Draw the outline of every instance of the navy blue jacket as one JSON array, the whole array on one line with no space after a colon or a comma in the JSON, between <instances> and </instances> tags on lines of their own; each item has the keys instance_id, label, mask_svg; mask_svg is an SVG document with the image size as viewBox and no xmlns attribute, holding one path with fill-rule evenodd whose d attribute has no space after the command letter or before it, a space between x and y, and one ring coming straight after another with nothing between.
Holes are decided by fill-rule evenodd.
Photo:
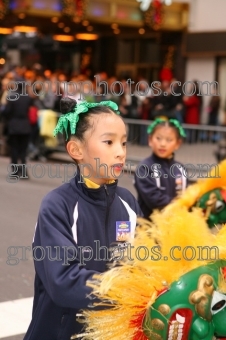
<instances>
[{"instance_id":1,"label":"navy blue jacket","mask_svg":"<svg viewBox=\"0 0 226 340\"><path fill-rule=\"evenodd\" d=\"M185 190L187 183L186 172L183 171L183 167L181 163L176 162L174 158L168 159L160 158L154 154L153 154L142 161L137 167L134 179L134 185L137 191L138 195L138 202L140 206L145 218L149 218L154 209L162 209L172 201L172 199L176 197L178 193Z\"/></svg>"},{"instance_id":2,"label":"navy blue jacket","mask_svg":"<svg viewBox=\"0 0 226 340\"><path fill-rule=\"evenodd\" d=\"M43 199L38 218L33 244L33 255L35 267L35 289L32 320L24 340L69 340L72 335L77 334L81 331L81 326L76 320L76 313L81 309L88 308L93 302L87 295L91 293L91 289L86 286L86 281L91 279L94 273L107 271L108 248L116 243L116 221L130 221L133 235L136 225L136 217L141 214L139 206L132 194L126 189L117 186L117 182L105 185L97 189L91 189L79 181L79 174L67 183L52 191ZM84 258L90 259L85 262Z\"/></svg>"}]
</instances>

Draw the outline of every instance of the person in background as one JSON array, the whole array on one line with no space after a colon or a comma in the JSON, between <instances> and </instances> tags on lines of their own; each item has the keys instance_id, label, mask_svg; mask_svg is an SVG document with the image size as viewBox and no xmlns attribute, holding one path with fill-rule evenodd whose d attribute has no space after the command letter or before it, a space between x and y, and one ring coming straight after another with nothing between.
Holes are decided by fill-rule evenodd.
<instances>
[{"instance_id":1,"label":"person in background","mask_svg":"<svg viewBox=\"0 0 226 340\"><path fill-rule=\"evenodd\" d=\"M30 137L31 129L30 123L28 115L29 110L33 103L33 99L29 96L21 96L23 88L22 84L18 82L18 87L16 91L9 92L10 97L2 113L6 121L8 135L9 139L8 141L10 148L11 163L12 175L17 175L23 178L28 178L26 168L26 155ZM15 96L19 96L17 100L9 100L15 98Z\"/></svg>"},{"instance_id":2,"label":"person in background","mask_svg":"<svg viewBox=\"0 0 226 340\"><path fill-rule=\"evenodd\" d=\"M177 119L181 124L184 123L184 116L185 112L183 100L183 96L181 93L181 89L179 85L178 84L176 79L173 79L171 83L171 91L173 96L172 99L175 115L175 119ZM173 95L175 94L180 94L178 95Z\"/></svg>"},{"instance_id":3,"label":"person in background","mask_svg":"<svg viewBox=\"0 0 226 340\"><path fill-rule=\"evenodd\" d=\"M216 89L214 92L213 92L208 105L208 125L215 126L217 126L219 123L219 112L221 99Z\"/></svg>"},{"instance_id":4,"label":"person in background","mask_svg":"<svg viewBox=\"0 0 226 340\"><path fill-rule=\"evenodd\" d=\"M172 118L176 118L175 113L174 107L175 107L174 97L171 92L170 83L168 80L164 80L161 85L160 91L160 95L154 96L153 103L152 117L153 119L162 117L168 119Z\"/></svg>"},{"instance_id":5,"label":"person in background","mask_svg":"<svg viewBox=\"0 0 226 340\"><path fill-rule=\"evenodd\" d=\"M138 109L140 113L139 119L144 120L150 120L151 118L151 111L153 103L154 98L153 100L152 92L149 86L149 90L147 87L148 84L146 80L141 80L139 88L139 91L140 95L136 94L135 95L138 99L139 107ZM143 145L148 146L148 142L147 125L140 125L139 127L140 131L139 136L139 145Z\"/></svg>"},{"instance_id":6,"label":"person in background","mask_svg":"<svg viewBox=\"0 0 226 340\"><path fill-rule=\"evenodd\" d=\"M185 96L183 97L183 101L185 108L185 121L184 121L186 124L199 125L200 123L202 103L202 97L200 93L199 85L197 81L193 81L193 83L190 91L188 91L192 94L189 96ZM188 130L187 136L189 144L190 143L197 142L199 134L199 130L194 129L189 131Z\"/></svg>"},{"instance_id":7,"label":"person in background","mask_svg":"<svg viewBox=\"0 0 226 340\"><path fill-rule=\"evenodd\" d=\"M212 126L216 126L219 125L219 112L221 100L220 96L218 93L217 89L216 88L213 92L209 102L209 104L207 108L208 120L208 125ZM220 138L220 134L216 132L210 132L210 138L213 143L217 142Z\"/></svg>"},{"instance_id":8,"label":"person in background","mask_svg":"<svg viewBox=\"0 0 226 340\"><path fill-rule=\"evenodd\" d=\"M7 125L2 113L3 113L7 103L7 99L8 91L7 87L9 83L10 80L7 78L3 78L1 82L0 101L0 134L1 146L0 144L1 149L0 154L3 155L7 155L8 153L7 140L8 136Z\"/></svg>"},{"instance_id":9,"label":"person in background","mask_svg":"<svg viewBox=\"0 0 226 340\"><path fill-rule=\"evenodd\" d=\"M182 164L177 162L174 157L174 153L181 145L183 138L185 138L185 133L182 127L178 121L174 119L166 120L158 118L148 127L149 141L149 145L152 150L152 154L147 158L141 161L138 166L139 170L135 172L134 183L138 196L138 201L145 218L149 219L154 209L162 209L172 201L180 192L184 191L187 185L187 181Z\"/></svg>"}]
</instances>

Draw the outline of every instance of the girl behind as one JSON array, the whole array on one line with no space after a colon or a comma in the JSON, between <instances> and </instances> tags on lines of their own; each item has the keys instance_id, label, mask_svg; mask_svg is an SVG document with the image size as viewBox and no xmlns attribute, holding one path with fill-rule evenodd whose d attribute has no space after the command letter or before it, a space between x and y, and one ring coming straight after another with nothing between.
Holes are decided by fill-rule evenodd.
<instances>
[{"instance_id":1,"label":"girl behind","mask_svg":"<svg viewBox=\"0 0 226 340\"><path fill-rule=\"evenodd\" d=\"M134 184L138 194L138 201L145 218L149 218L154 209L162 209L172 201L178 194L186 188L187 182L186 173L181 164L174 159L174 152L179 149L185 134L184 130L178 121L174 119L170 119L169 121L158 118L148 127L148 131L149 137L148 142L152 152L151 156L143 160L138 166L135 176Z\"/></svg>"}]
</instances>

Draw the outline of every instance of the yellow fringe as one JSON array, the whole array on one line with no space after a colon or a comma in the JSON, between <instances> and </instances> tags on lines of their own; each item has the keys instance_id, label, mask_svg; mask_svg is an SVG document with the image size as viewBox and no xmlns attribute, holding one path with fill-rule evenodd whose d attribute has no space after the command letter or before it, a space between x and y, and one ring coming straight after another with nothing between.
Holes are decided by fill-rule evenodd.
<instances>
[{"instance_id":1,"label":"yellow fringe","mask_svg":"<svg viewBox=\"0 0 226 340\"><path fill-rule=\"evenodd\" d=\"M88 325L83 336L84 340L122 340L133 339L136 329L131 327L130 322L138 313L151 307L155 300L157 295L157 291L162 289L166 284L170 285L173 281L178 280L181 275L197 267L209 263L208 259L204 260L200 260L199 247L212 246L218 247L219 251L219 258L226 259L226 249L225 245L226 233L226 227L223 227L217 235L212 234L203 219L201 212L197 209L189 213L185 207L178 208L174 207L171 209L162 213L157 212L153 214L153 225L149 222L145 221L144 226L141 226L137 235L133 242L134 249L132 249L131 254L132 261L128 260L119 267L114 268L107 272L99 276L100 284L95 282L91 285L97 297L107 300L113 301L116 307L113 309L98 311L84 311L83 315L85 318L84 322ZM158 240L163 258L155 261L150 258L152 249L157 246L154 239ZM196 256L191 262L182 256L183 249L189 246L196 251ZM175 248L174 256L181 259L177 262L170 254L170 250L176 246L181 247L181 251L177 248ZM226 285L223 279L220 282L220 289L226 292ZM149 257L142 262L141 258L145 258L146 253L145 249L149 249ZM192 254L188 248L186 256L190 258ZM150 232L152 236L150 239Z\"/></svg>"}]
</instances>

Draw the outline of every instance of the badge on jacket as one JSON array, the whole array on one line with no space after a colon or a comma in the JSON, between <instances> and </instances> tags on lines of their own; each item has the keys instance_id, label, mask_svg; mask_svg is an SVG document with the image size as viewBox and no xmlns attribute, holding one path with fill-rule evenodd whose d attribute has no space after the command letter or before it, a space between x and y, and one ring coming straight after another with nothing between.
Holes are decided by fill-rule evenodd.
<instances>
[{"instance_id":1,"label":"badge on jacket","mask_svg":"<svg viewBox=\"0 0 226 340\"><path fill-rule=\"evenodd\" d=\"M131 235L131 222L129 221L116 221L116 241L125 241L129 239Z\"/></svg>"}]
</instances>

